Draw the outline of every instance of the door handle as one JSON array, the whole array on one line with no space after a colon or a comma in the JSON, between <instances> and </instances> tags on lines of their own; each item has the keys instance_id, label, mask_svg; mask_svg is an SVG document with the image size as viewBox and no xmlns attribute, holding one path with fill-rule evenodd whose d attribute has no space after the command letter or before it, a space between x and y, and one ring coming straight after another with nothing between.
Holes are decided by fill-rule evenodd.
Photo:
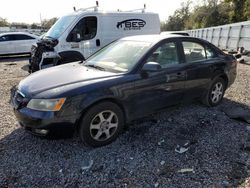
<instances>
[{"instance_id":1,"label":"door handle","mask_svg":"<svg viewBox=\"0 0 250 188\"><path fill-rule=\"evenodd\" d=\"M100 44L100 39L96 39L96 46L98 46L99 48Z\"/></svg>"},{"instance_id":2,"label":"door handle","mask_svg":"<svg viewBox=\"0 0 250 188\"><path fill-rule=\"evenodd\" d=\"M213 65L209 66L210 71L211 70L214 71L216 67Z\"/></svg>"},{"instance_id":3,"label":"door handle","mask_svg":"<svg viewBox=\"0 0 250 188\"><path fill-rule=\"evenodd\" d=\"M186 73L184 72L178 72L176 75L177 78L185 78L186 77Z\"/></svg>"}]
</instances>

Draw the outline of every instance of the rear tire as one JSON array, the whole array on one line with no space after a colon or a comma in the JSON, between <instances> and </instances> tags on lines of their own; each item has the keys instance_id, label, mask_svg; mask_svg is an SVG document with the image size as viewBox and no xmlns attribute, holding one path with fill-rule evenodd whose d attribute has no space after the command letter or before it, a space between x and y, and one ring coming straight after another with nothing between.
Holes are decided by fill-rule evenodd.
<instances>
[{"instance_id":1,"label":"rear tire","mask_svg":"<svg viewBox=\"0 0 250 188\"><path fill-rule=\"evenodd\" d=\"M87 111L84 115L81 122L79 130L79 134L82 141L86 144L93 147L98 147L106 145L114 141L122 130L124 125L124 116L122 111L119 106L114 103L110 102L103 102L94 106Z\"/></svg>"},{"instance_id":2,"label":"rear tire","mask_svg":"<svg viewBox=\"0 0 250 188\"><path fill-rule=\"evenodd\" d=\"M222 100L225 92L226 88L225 80L221 78L218 78L214 80L210 86L210 87L206 93L204 98L203 99L203 103L206 105L211 107L216 106L221 103Z\"/></svg>"}]
</instances>

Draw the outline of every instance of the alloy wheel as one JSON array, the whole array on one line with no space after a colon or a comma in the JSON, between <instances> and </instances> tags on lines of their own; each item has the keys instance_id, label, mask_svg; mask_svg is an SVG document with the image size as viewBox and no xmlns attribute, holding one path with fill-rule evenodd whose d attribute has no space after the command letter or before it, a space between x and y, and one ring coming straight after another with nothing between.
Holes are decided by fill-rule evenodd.
<instances>
[{"instance_id":1,"label":"alloy wheel","mask_svg":"<svg viewBox=\"0 0 250 188\"><path fill-rule=\"evenodd\" d=\"M220 82L216 82L218 83L214 84L214 86L211 92L211 101L214 103L218 103L221 99L223 96L223 90L224 92L223 84Z\"/></svg>"},{"instance_id":2,"label":"alloy wheel","mask_svg":"<svg viewBox=\"0 0 250 188\"><path fill-rule=\"evenodd\" d=\"M90 126L90 134L93 139L97 141L103 141L107 140L112 137L115 133L118 127L118 119L117 115L113 111L107 110L108 111L103 111L97 114L92 120Z\"/></svg>"}]
</instances>

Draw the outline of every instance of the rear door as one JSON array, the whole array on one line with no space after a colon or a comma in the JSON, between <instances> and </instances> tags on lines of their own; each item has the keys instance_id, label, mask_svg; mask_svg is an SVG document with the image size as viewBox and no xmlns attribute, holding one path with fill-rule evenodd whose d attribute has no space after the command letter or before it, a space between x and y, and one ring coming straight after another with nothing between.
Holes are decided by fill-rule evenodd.
<instances>
[{"instance_id":1,"label":"rear door","mask_svg":"<svg viewBox=\"0 0 250 188\"><path fill-rule=\"evenodd\" d=\"M18 34L14 35L15 39L16 49L16 53L30 53L31 51L31 47L33 43L34 43L36 39L35 38L28 35L22 34Z\"/></svg>"},{"instance_id":2,"label":"rear door","mask_svg":"<svg viewBox=\"0 0 250 188\"><path fill-rule=\"evenodd\" d=\"M210 48L205 44L204 44L197 40L191 39L182 39L183 57L183 64L185 68L187 74L187 78L185 86L186 90L184 95L184 99L187 100L191 100L195 98L200 97L204 92L207 89L212 77L216 62L220 61L214 50Z\"/></svg>"},{"instance_id":3,"label":"rear door","mask_svg":"<svg viewBox=\"0 0 250 188\"><path fill-rule=\"evenodd\" d=\"M182 64L180 64L179 47L178 42L174 41L165 41L160 44L154 51L150 53L149 57L146 59L145 63L150 62L156 62L160 64L162 68L160 71L154 72L148 72L147 78L142 76L140 72L138 75L138 79L135 83L135 87L134 108L134 116L138 117L142 116L148 113L151 113L171 105L179 103L182 99L182 96L185 89L186 72L183 68Z\"/></svg>"}]
</instances>

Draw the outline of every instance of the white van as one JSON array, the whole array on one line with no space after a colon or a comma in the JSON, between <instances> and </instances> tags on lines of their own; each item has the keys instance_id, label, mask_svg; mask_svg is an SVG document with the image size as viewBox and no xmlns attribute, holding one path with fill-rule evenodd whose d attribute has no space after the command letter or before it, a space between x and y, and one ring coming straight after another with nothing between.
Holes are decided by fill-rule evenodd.
<instances>
[{"instance_id":1,"label":"white van","mask_svg":"<svg viewBox=\"0 0 250 188\"><path fill-rule=\"evenodd\" d=\"M97 6L84 9L75 10L74 12L68 15L61 17L42 38L37 44L32 47L32 53L30 61L30 72L60 64L62 64L75 61L84 60L101 48L115 40L126 36L150 34L160 34L160 22L158 14L145 12L145 8L140 11L141 12L129 11L123 12L118 10L117 12L109 12L99 11Z\"/></svg>"}]
</instances>

